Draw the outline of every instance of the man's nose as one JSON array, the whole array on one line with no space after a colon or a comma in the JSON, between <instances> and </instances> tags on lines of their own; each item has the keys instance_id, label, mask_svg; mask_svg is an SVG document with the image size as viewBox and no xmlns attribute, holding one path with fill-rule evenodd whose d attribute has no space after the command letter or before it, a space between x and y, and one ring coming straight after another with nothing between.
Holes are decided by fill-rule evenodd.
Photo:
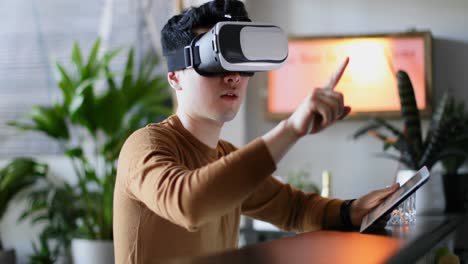
<instances>
[{"instance_id":1,"label":"man's nose","mask_svg":"<svg viewBox=\"0 0 468 264\"><path fill-rule=\"evenodd\" d=\"M240 79L240 74L237 72L228 72L223 78L226 83L231 84L235 84L239 83Z\"/></svg>"}]
</instances>

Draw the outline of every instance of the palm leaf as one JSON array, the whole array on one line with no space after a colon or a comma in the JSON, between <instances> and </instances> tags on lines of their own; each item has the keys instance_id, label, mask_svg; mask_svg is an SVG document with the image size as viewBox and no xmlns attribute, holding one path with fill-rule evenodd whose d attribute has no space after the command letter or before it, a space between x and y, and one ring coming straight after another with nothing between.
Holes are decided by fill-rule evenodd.
<instances>
[{"instance_id":1,"label":"palm leaf","mask_svg":"<svg viewBox=\"0 0 468 264\"><path fill-rule=\"evenodd\" d=\"M86 128L93 137L96 133L97 127L95 117L95 98L93 85L89 84L90 85L82 85L83 88L77 89L77 90L69 109L70 115L70 120L75 124L79 124Z\"/></svg>"},{"instance_id":2,"label":"palm leaf","mask_svg":"<svg viewBox=\"0 0 468 264\"><path fill-rule=\"evenodd\" d=\"M106 52L103 56L102 60L100 62L100 67L104 68L108 66L110 63L122 50L121 48L117 48L119 49L114 49Z\"/></svg>"},{"instance_id":3,"label":"palm leaf","mask_svg":"<svg viewBox=\"0 0 468 264\"><path fill-rule=\"evenodd\" d=\"M412 83L408 75L405 71L400 71L397 72L398 89L400 98L401 112L402 117L404 121L405 127L406 136L413 152L415 156L415 160L419 160L421 155L422 149L422 142L421 125L419 113L417 106Z\"/></svg>"},{"instance_id":4,"label":"palm leaf","mask_svg":"<svg viewBox=\"0 0 468 264\"><path fill-rule=\"evenodd\" d=\"M58 62L57 61L56 66L60 73L59 86L61 90L64 102L63 103L66 109L67 109L72 100L76 87L76 85L69 73L66 70L63 65Z\"/></svg>"},{"instance_id":5,"label":"palm leaf","mask_svg":"<svg viewBox=\"0 0 468 264\"><path fill-rule=\"evenodd\" d=\"M389 130L394 135L397 137L405 138L405 135L396 127L391 124L385 120L381 118L376 118L374 119L377 124L379 124Z\"/></svg>"},{"instance_id":6,"label":"palm leaf","mask_svg":"<svg viewBox=\"0 0 468 264\"><path fill-rule=\"evenodd\" d=\"M433 114L432 115L431 122L428 130L426 136L424 143L424 147L425 149L431 140L433 131L434 130L438 130L441 123L444 118L446 117L448 108L448 98L446 93L444 93Z\"/></svg>"},{"instance_id":7,"label":"palm leaf","mask_svg":"<svg viewBox=\"0 0 468 264\"><path fill-rule=\"evenodd\" d=\"M77 69L81 69L83 65L83 62L80 48L77 42L74 42L72 53L72 62L76 65Z\"/></svg>"},{"instance_id":8,"label":"palm leaf","mask_svg":"<svg viewBox=\"0 0 468 264\"><path fill-rule=\"evenodd\" d=\"M420 166L425 165L430 169L435 162L436 157L445 146L450 136L449 129L453 124L447 120L447 96L444 94L436 110L433 115L429 131L428 131L426 140L424 146L425 144L424 152L419 163Z\"/></svg>"},{"instance_id":9,"label":"palm leaf","mask_svg":"<svg viewBox=\"0 0 468 264\"><path fill-rule=\"evenodd\" d=\"M134 65L134 52L133 48L131 49L130 49L127 56L127 60L125 68L124 77L122 81L122 90L124 94L127 94L129 89L132 89Z\"/></svg>"},{"instance_id":10,"label":"palm leaf","mask_svg":"<svg viewBox=\"0 0 468 264\"><path fill-rule=\"evenodd\" d=\"M28 114L28 118L32 121L33 125L21 122L13 121L7 122L8 125L15 127L22 130L31 131L29 130L37 131L43 133L52 138L60 140L65 140L69 138L69 130L66 122L64 110L59 106L56 105L51 107L45 106L33 106Z\"/></svg>"},{"instance_id":11,"label":"palm leaf","mask_svg":"<svg viewBox=\"0 0 468 264\"><path fill-rule=\"evenodd\" d=\"M36 130L36 126L35 125L27 124L21 122L13 121L8 121L6 124L9 126L15 127L15 128L20 130L27 131Z\"/></svg>"},{"instance_id":12,"label":"palm leaf","mask_svg":"<svg viewBox=\"0 0 468 264\"><path fill-rule=\"evenodd\" d=\"M12 161L5 166L0 172L0 220L6 211L8 204L15 195L24 189L34 184L37 179L45 176L48 169L47 165L38 163L33 160L29 158L17 158Z\"/></svg>"},{"instance_id":13,"label":"palm leaf","mask_svg":"<svg viewBox=\"0 0 468 264\"><path fill-rule=\"evenodd\" d=\"M395 136L400 137L404 137L403 133L398 130L399 129L395 127L386 121L380 118L372 118L366 125L359 129L353 134L353 138L356 139L366 134L371 130L376 130L382 127L384 127L394 134Z\"/></svg>"},{"instance_id":14,"label":"palm leaf","mask_svg":"<svg viewBox=\"0 0 468 264\"><path fill-rule=\"evenodd\" d=\"M112 233L112 228L113 210L112 212L113 204L113 198L115 179L115 175L113 174L110 174L106 175L105 180L103 186L103 215L102 213L103 219L103 226L102 224L103 232L103 237L112 239L113 238Z\"/></svg>"},{"instance_id":15,"label":"palm leaf","mask_svg":"<svg viewBox=\"0 0 468 264\"><path fill-rule=\"evenodd\" d=\"M81 80L85 80L94 77L100 73L99 71L100 71L98 63L98 56L101 43L101 39L99 38L98 38L93 45L93 46L89 55L88 54L88 59L86 65L82 65L84 66L79 70Z\"/></svg>"},{"instance_id":16,"label":"palm leaf","mask_svg":"<svg viewBox=\"0 0 468 264\"><path fill-rule=\"evenodd\" d=\"M126 109L126 103L125 99L120 91L116 89L108 89L107 92L96 99L96 105L95 118L97 127L101 128L108 136L116 132L122 125Z\"/></svg>"}]
</instances>

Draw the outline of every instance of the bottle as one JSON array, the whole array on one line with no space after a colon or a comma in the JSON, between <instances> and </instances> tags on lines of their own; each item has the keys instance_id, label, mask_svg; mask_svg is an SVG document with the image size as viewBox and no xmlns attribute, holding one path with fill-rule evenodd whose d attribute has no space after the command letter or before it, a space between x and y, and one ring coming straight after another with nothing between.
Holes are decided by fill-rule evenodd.
<instances>
[{"instance_id":1,"label":"bottle","mask_svg":"<svg viewBox=\"0 0 468 264\"><path fill-rule=\"evenodd\" d=\"M330 186L331 174L329 171L325 170L322 173L322 183L321 196L324 197L330 197L331 193L330 192Z\"/></svg>"}]
</instances>

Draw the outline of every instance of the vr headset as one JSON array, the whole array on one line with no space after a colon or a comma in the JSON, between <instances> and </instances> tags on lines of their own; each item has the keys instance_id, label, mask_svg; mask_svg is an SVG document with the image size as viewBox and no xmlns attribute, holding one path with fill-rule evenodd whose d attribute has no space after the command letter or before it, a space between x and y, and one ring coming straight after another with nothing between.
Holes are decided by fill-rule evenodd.
<instances>
[{"instance_id":1,"label":"vr headset","mask_svg":"<svg viewBox=\"0 0 468 264\"><path fill-rule=\"evenodd\" d=\"M219 22L211 29L205 33L198 36L192 40L191 44L183 48L170 53L163 54L167 58L168 69L170 72L189 68L193 68L201 75L209 77L223 76L230 72L238 72L243 76L252 76L254 72L274 70L283 65L288 55L288 38L281 28L272 25L250 22L240 22L226 21L224 22Z\"/></svg>"}]
</instances>

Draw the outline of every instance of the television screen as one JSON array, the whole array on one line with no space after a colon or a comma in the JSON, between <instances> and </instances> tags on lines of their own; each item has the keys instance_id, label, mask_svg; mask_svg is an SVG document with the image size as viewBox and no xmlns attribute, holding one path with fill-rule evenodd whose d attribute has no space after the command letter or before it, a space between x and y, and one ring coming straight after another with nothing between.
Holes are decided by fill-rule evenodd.
<instances>
[{"instance_id":1,"label":"television screen","mask_svg":"<svg viewBox=\"0 0 468 264\"><path fill-rule=\"evenodd\" d=\"M396 71L403 70L407 72L413 84L418 108L424 112L430 111L431 71L431 37L429 32L413 32L409 33L378 35L333 37L290 38L289 43L289 54L286 63L279 69L268 73L268 113L271 117L289 115L312 89L323 86L340 64L347 57L351 58L349 64L336 89L344 94L345 103L353 108L352 116L383 114L387 116L399 116L400 104L396 79Z\"/></svg>"}]
</instances>

